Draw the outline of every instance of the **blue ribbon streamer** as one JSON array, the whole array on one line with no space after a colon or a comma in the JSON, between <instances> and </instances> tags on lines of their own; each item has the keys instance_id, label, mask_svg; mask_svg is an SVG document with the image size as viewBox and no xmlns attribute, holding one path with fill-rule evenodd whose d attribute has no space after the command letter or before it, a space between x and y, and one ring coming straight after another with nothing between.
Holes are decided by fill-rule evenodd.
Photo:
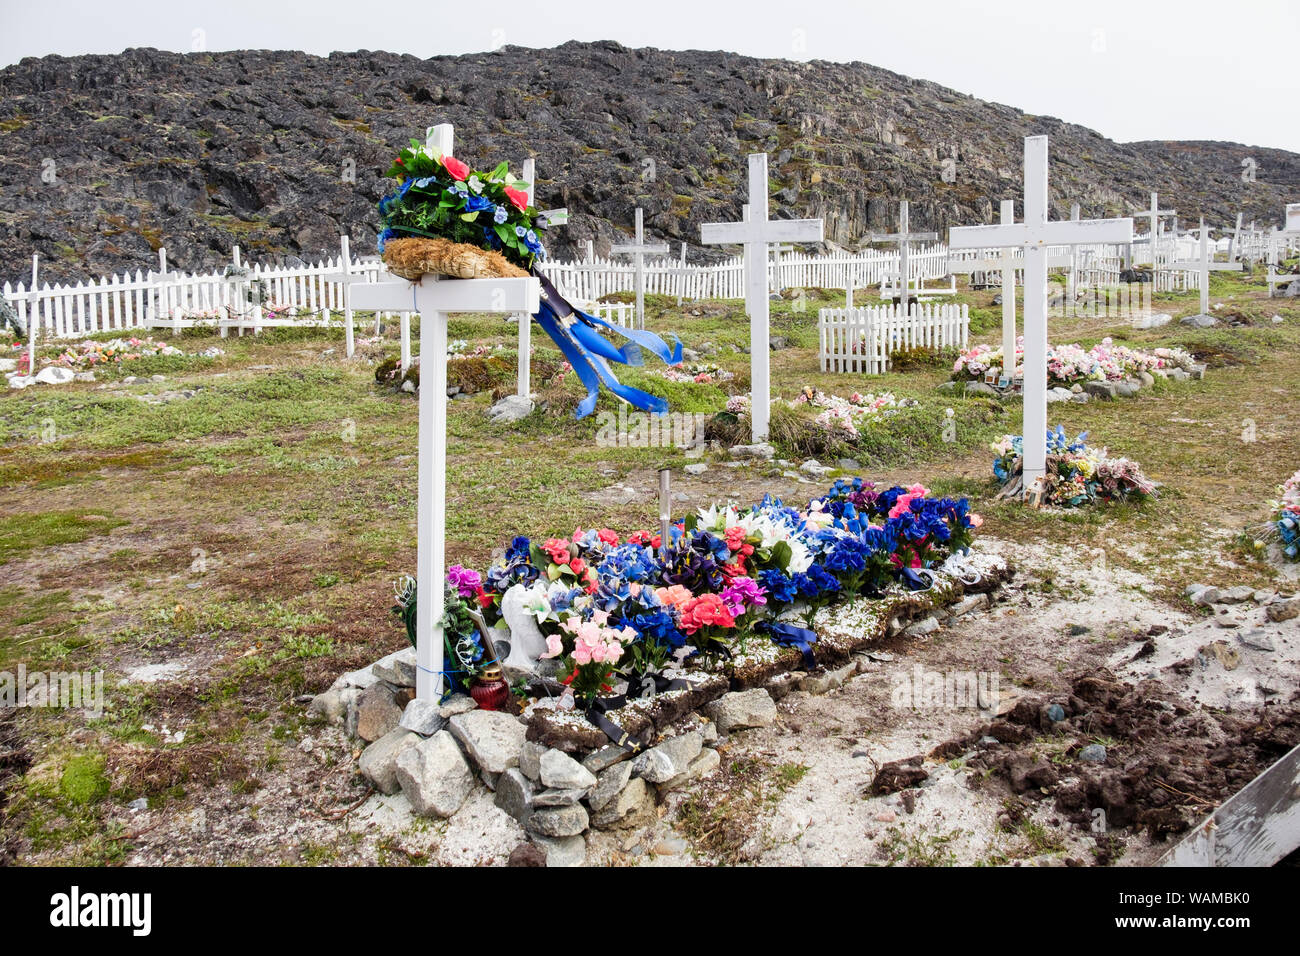
<instances>
[{"instance_id":1,"label":"blue ribbon streamer","mask_svg":"<svg viewBox=\"0 0 1300 956\"><path fill-rule=\"evenodd\" d=\"M636 388L619 383L606 364L611 361L632 366L643 365L642 350L648 350L669 365L679 364L682 359L682 344L674 334L674 347L670 349L663 339L653 333L619 326L573 308L546 277L534 271L542 286L540 308L533 318L555 343L587 389L587 396L578 406L574 417L581 419L594 411L602 383L613 394L637 408L655 414L667 413L669 407L666 400ZM619 350L601 334L601 328L629 339L629 343Z\"/></svg>"},{"instance_id":2,"label":"blue ribbon streamer","mask_svg":"<svg viewBox=\"0 0 1300 956\"><path fill-rule=\"evenodd\" d=\"M775 643L781 646L794 647L800 651L806 668L811 670L818 666L811 645L817 641L817 634L810 629L786 623L767 621L760 621L754 629L765 634Z\"/></svg>"}]
</instances>

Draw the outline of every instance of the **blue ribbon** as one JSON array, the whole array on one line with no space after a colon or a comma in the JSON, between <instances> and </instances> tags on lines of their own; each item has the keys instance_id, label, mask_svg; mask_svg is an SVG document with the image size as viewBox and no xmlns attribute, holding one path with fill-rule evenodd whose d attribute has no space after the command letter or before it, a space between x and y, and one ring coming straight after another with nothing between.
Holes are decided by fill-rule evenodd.
<instances>
[{"instance_id":1,"label":"blue ribbon","mask_svg":"<svg viewBox=\"0 0 1300 956\"><path fill-rule=\"evenodd\" d=\"M574 417L581 419L594 411L602 384L612 393L635 407L654 414L667 413L669 406L665 400L639 389L619 383L606 364L611 361L632 366L643 365L642 349L648 350L669 365L679 364L682 359L682 345L675 335L672 349L655 333L621 327L573 308L546 277L534 271L542 286L540 309L533 317L555 343L587 389L587 396L578 406ZM601 328L629 339L629 343L619 350L600 333Z\"/></svg>"},{"instance_id":2,"label":"blue ribbon","mask_svg":"<svg viewBox=\"0 0 1300 956\"><path fill-rule=\"evenodd\" d=\"M806 669L815 669L817 664L811 648L817 639L816 633L810 629L786 623L767 621L761 621L755 626L755 630L768 636L772 641L780 646L794 647L801 652Z\"/></svg>"}]
</instances>

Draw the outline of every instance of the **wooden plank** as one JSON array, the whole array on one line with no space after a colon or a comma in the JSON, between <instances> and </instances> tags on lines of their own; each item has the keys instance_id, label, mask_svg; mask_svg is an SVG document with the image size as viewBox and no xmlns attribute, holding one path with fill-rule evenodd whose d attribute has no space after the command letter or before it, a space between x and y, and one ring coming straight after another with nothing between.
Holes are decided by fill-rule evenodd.
<instances>
[{"instance_id":1,"label":"wooden plank","mask_svg":"<svg viewBox=\"0 0 1300 956\"><path fill-rule=\"evenodd\" d=\"M1300 747L1298 745L1228 800L1161 859L1161 866L1272 866L1300 846Z\"/></svg>"}]
</instances>

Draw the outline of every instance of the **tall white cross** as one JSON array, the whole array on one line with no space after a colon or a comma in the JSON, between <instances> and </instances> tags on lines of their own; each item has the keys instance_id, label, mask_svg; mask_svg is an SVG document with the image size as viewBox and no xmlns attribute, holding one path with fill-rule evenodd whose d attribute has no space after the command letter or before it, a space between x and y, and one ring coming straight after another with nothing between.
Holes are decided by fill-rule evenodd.
<instances>
[{"instance_id":1,"label":"tall white cross","mask_svg":"<svg viewBox=\"0 0 1300 956\"><path fill-rule=\"evenodd\" d=\"M351 295L354 308L420 313L421 384L419 389L418 488L417 533L417 698L435 701L439 696L443 667L443 635L441 623L444 611L447 446L446 441L447 316L454 312L524 313L530 316L538 311L541 291L538 278L451 279L427 274L418 282L390 281L354 286ZM428 145L446 155L452 154L453 127L446 123L429 130Z\"/></svg>"},{"instance_id":2,"label":"tall white cross","mask_svg":"<svg viewBox=\"0 0 1300 956\"><path fill-rule=\"evenodd\" d=\"M1170 268L1198 272L1200 277L1200 314L1209 314L1209 275L1211 271L1242 271L1242 264L1238 262L1219 263L1212 260L1208 239L1208 230L1201 216L1199 231L1199 255L1197 260L1174 261L1170 264Z\"/></svg>"},{"instance_id":3,"label":"tall white cross","mask_svg":"<svg viewBox=\"0 0 1300 956\"><path fill-rule=\"evenodd\" d=\"M644 306L644 295L645 281L644 260L647 255L666 254L670 250L666 242L645 243L644 239L643 210L638 206L635 211L635 242L630 244L619 244L611 247L611 254L633 256L635 271L635 294L636 322L638 328L645 329Z\"/></svg>"},{"instance_id":4,"label":"tall white cross","mask_svg":"<svg viewBox=\"0 0 1300 956\"><path fill-rule=\"evenodd\" d=\"M1240 241L1244 215L1241 211L1237 215L1233 235L1230 241L1228 253L1228 262L1235 261L1241 258L1241 252Z\"/></svg>"},{"instance_id":5,"label":"tall white cross","mask_svg":"<svg viewBox=\"0 0 1300 956\"><path fill-rule=\"evenodd\" d=\"M752 441L757 442L767 439L770 407L770 369L769 336L770 305L767 278L768 244L784 242L821 242L824 235L822 219L793 220L769 219L767 153L753 153L748 155L748 187L749 201L744 221L727 223L706 223L701 225L701 243L708 245L743 244L746 310L750 319Z\"/></svg>"},{"instance_id":6,"label":"tall white cross","mask_svg":"<svg viewBox=\"0 0 1300 956\"><path fill-rule=\"evenodd\" d=\"M1024 151L1024 223L951 228L949 248L1022 248L1024 257L1024 376L1023 487L1029 493L1046 474L1047 387L1047 246L1130 242L1132 238L1132 218L1049 222L1048 157L1048 136L1026 137Z\"/></svg>"},{"instance_id":7,"label":"tall white cross","mask_svg":"<svg viewBox=\"0 0 1300 956\"><path fill-rule=\"evenodd\" d=\"M907 200L901 200L899 210L899 231L895 233L871 235L871 242L897 242L899 249L899 282L898 287L900 299L906 312L909 290L909 250L912 242L938 239L936 232L925 232L913 233L909 232L909 204Z\"/></svg>"},{"instance_id":8,"label":"tall white cross","mask_svg":"<svg viewBox=\"0 0 1300 956\"><path fill-rule=\"evenodd\" d=\"M1151 263L1154 271L1157 267L1157 238L1159 230L1159 223L1162 218L1176 217L1176 210L1160 210L1158 202L1158 192L1152 191L1150 195L1150 208L1148 212L1139 214L1141 218L1147 218L1150 224L1148 233L1151 252Z\"/></svg>"}]
</instances>

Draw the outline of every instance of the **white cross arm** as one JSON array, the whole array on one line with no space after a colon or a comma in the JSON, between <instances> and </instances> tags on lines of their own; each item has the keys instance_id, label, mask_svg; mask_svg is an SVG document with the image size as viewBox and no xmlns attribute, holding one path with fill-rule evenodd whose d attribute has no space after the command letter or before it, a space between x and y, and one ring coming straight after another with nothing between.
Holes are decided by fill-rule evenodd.
<instances>
[{"instance_id":1,"label":"white cross arm","mask_svg":"<svg viewBox=\"0 0 1300 956\"><path fill-rule=\"evenodd\" d=\"M757 242L821 242L824 238L823 219L786 220L777 219L764 222L756 221L747 221L727 223L706 223L701 225L701 243L710 245L729 244L741 244Z\"/></svg>"},{"instance_id":2,"label":"white cross arm","mask_svg":"<svg viewBox=\"0 0 1300 956\"><path fill-rule=\"evenodd\" d=\"M937 232L910 232L905 234L900 233L880 234L872 234L870 238L871 242L878 242L919 241L937 240L938 236Z\"/></svg>"},{"instance_id":3,"label":"white cross arm","mask_svg":"<svg viewBox=\"0 0 1300 956\"><path fill-rule=\"evenodd\" d=\"M447 312L536 313L539 309L541 289L537 278L443 279L427 276L420 284L405 281L358 284L351 289L351 307L357 310L404 312Z\"/></svg>"},{"instance_id":4,"label":"white cross arm","mask_svg":"<svg viewBox=\"0 0 1300 956\"><path fill-rule=\"evenodd\" d=\"M1132 240L1132 218L1048 222L1039 224L1002 224L951 228L949 232L949 247L954 249L977 248L1034 247L1038 246L1113 243L1126 243Z\"/></svg>"},{"instance_id":5,"label":"white cross arm","mask_svg":"<svg viewBox=\"0 0 1300 956\"><path fill-rule=\"evenodd\" d=\"M669 252L669 244L661 242L656 243L645 243L640 245L632 244L611 245L611 254L626 255L647 254L665 254Z\"/></svg>"},{"instance_id":6,"label":"white cross arm","mask_svg":"<svg viewBox=\"0 0 1300 956\"><path fill-rule=\"evenodd\" d=\"M1185 260L1170 262L1166 269L1193 272L1200 272L1204 267L1211 271L1242 271L1244 266L1239 262L1213 262L1203 263L1199 260Z\"/></svg>"},{"instance_id":7,"label":"white cross arm","mask_svg":"<svg viewBox=\"0 0 1300 956\"><path fill-rule=\"evenodd\" d=\"M946 271L952 274L961 274L978 271L997 271L1004 267L1003 259L969 259L951 258L947 260Z\"/></svg>"}]
</instances>

